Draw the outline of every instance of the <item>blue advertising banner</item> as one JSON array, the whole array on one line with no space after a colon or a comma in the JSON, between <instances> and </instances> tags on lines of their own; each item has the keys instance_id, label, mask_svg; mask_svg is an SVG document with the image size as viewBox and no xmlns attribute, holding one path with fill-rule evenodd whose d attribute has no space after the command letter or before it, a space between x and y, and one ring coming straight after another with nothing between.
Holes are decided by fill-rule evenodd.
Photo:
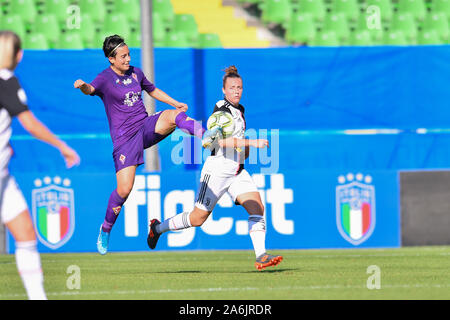
<instances>
[{"instance_id":1,"label":"blue advertising banner","mask_svg":"<svg viewBox=\"0 0 450 320\"><path fill-rule=\"evenodd\" d=\"M223 69L232 64L237 66L244 81L244 92L241 103L245 106L246 128L257 132L267 130L271 146L275 145L273 138L279 139L279 170L384 170L437 169L448 168L450 163L450 117L448 103L450 96L448 75L450 46L348 47L326 48L297 47L262 49L193 49L155 48L155 84L173 97L189 105L188 115L205 122L217 101L223 97L222 88ZM80 153L83 164L75 172L101 172L113 167L110 155L112 151L107 118L101 98L86 96L73 88L74 81L79 78L89 82L109 64L101 49L83 50L27 50L16 73L27 95L30 109L45 124ZM14 172L37 172L49 168L56 170L64 166L57 152L44 145L33 142L18 121L14 118L12 144L18 155L12 164ZM178 142L175 133L159 145L162 172L172 171L199 170L198 166L181 166L165 160ZM131 49L132 64L140 67L141 49ZM157 101L156 110L173 109L168 105Z\"/></svg>"},{"instance_id":2,"label":"blue advertising banner","mask_svg":"<svg viewBox=\"0 0 450 320\"><path fill-rule=\"evenodd\" d=\"M384 128L396 128L406 130L421 128L445 129L449 127L449 114L448 103L450 96L448 73L450 68L448 61L450 46L414 46L334 47L325 48L297 47L262 49L191 49L155 48L155 85L176 99L189 105L188 115L206 121L216 102L222 98L222 78L226 67L236 65L244 81L244 92L241 103L245 106L248 127L294 130ZM108 128L103 105L98 97L85 96L73 88L74 80L82 79L89 83L110 64L99 49L81 50L27 50L16 73L27 95L31 108L39 118L57 133L108 133ZM140 67L141 49L131 49L132 65ZM158 101L156 107L158 111L172 107ZM14 126L18 133L22 132L20 126Z\"/></svg>"},{"instance_id":3,"label":"blue advertising banner","mask_svg":"<svg viewBox=\"0 0 450 320\"><path fill-rule=\"evenodd\" d=\"M281 173L252 175L264 202L267 226L266 247L271 249L400 247L401 243L398 175L397 171L352 172L332 171L286 171ZM95 252L98 233L103 220L108 199L116 184L115 177L111 172L85 173L63 171L41 176L35 173L16 173L15 177L27 200L39 240L39 252ZM111 233L110 251L149 251L146 243L149 221L155 218L162 220L193 208L199 183L200 171L188 171L181 175L176 173L148 174L138 171L132 193L127 200ZM161 236L156 250L235 249L252 249L252 244L248 232L248 215L243 207L235 205L226 193L221 199L210 217L201 227L167 233ZM14 252L14 240L8 235L8 252Z\"/></svg>"}]
</instances>

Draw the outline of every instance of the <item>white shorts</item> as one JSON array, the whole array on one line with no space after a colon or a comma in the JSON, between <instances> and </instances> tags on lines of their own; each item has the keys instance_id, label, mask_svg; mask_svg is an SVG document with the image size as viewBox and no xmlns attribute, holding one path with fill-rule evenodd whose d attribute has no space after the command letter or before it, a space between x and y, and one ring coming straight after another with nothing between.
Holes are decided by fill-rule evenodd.
<instances>
[{"instance_id":1,"label":"white shorts","mask_svg":"<svg viewBox=\"0 0 450 320\"><path fill-rule=\"evenodd\" d=\"M0 218L1 222L6 224L11 221L24 211L28 209L28 207L24 197L13 176L8 174L0 178Z\"/></svg>"},{"instance_id":2,"label":"white shorts","mask_svg":"<svg viewBox=\"0 0 450 320\"><path fill-rule=\"evenodd\" d=\"M210 212L214 209L215 205L225 192L227 192L235 203L238 196L250 192L258 192L257 188L252 178L244 168L238 175L226 176L217 175L210 171L206 170L201 171L200 186L197 195L197 199L195 206L203 210Z\"/></svg>"}]
</instances>

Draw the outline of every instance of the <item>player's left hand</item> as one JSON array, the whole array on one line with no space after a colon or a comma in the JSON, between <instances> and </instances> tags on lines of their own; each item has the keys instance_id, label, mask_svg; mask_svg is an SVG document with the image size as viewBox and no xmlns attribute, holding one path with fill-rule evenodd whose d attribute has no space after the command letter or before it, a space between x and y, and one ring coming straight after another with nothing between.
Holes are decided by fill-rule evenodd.
<instances>
[{"instance_id":1,"label":"player's left hand","mask_svg":"<svg viewBox=\"0 0 450 320\"><path fill-rule=\"evenodd\" d=\"M175 108L181 111L185 112L189 109L188 108L187 104L179 102L175 105Z\"/></svg>"},{"instance_id":2,"label":"player's left hand","mask_svg":"<svg viewBox=\"0 0 450 320\"><path fill-rule=\"evenodd\" d=\"M76 151L71 148L65 144L64 144L60 147L60 151L66 163L66 167L69 168L80 164L80 158Z\"/></svg>"}]
</instances>

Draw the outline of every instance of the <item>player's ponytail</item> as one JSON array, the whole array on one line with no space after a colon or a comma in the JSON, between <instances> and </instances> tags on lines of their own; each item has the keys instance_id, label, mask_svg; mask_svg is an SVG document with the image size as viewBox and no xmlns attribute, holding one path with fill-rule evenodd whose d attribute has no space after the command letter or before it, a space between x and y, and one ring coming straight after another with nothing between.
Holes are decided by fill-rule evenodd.
<instances>
[{"instance_id":1,"label":"player's ponytail","mask_svg":"<svg viewBox=\"0 0 450 320\"><path fill-rule=\"evenodd\" d=\"M225 69L225 74L223 78L223 88L225 88L226 80L229 78L241 78L241 77L238 72L237 68L233 65L228 67Z\"/></svg>"}]
</instances>

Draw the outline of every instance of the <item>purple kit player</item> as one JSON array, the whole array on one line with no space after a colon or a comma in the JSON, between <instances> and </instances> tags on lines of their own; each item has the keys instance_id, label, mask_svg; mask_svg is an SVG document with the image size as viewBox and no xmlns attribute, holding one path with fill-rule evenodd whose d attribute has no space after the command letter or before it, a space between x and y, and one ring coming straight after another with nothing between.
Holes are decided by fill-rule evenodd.
<instances>
[{"instance_id":1,"label":"purple kit player","mask_svg":"<svg viewBox=\"0 0 450 320\"><path fill-rule=\"evenodd\" d=\"M101 226L97 244L97 248L100 254L106 254L111 230L133 186L137 166L144 163L143 156L144 150L158 143L172 133L176 127L203 140L204 146L209 144L209 132L204 136L205 130L200 123L188 117L185 112L188 108L186 104L177 101L156 87L148 80L140 69L130 65L130 51L123 38L117 35L112 35L104 39L103 48L105 56L110 61L110 66L104 70L89 84L81 80L76 80L74 86L87 95L97 95L102 99L108 119L113 146L113 157L116 171L117 187L110 195L104 221ZM143 89L155 99L173 106L175 110L165 110L148 116L141 96Z\"/></svg>"}]
</instances>

